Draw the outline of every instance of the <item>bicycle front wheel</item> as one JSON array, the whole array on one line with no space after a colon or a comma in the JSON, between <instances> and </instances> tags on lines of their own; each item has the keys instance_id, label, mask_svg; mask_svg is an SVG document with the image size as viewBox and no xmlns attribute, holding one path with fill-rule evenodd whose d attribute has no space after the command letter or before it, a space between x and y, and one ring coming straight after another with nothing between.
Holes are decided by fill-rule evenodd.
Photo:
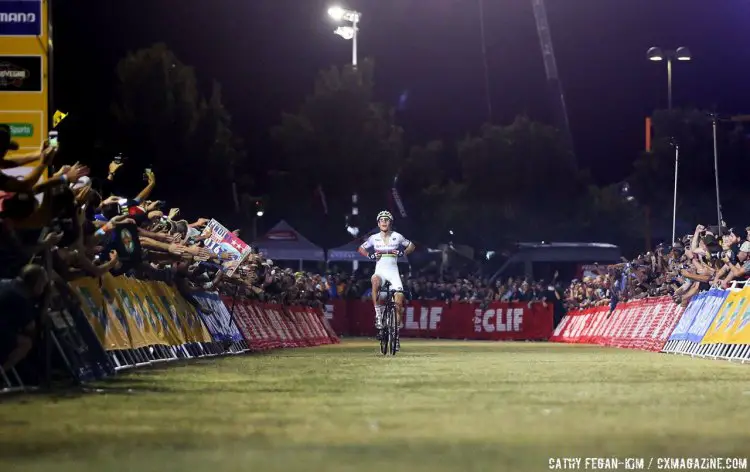
<instances>
[{"instance_id":1,"label":"bicycle front wheel","mask_svg":"<svg viewBox=\"0 0 750 472\"><path fill-rule=\"evenodd\" d=\"M397 349L398 345L399 335L398 324L397 319L395 315L395 309L392 316L391 323L389 329L392 334L391 336L390 349L391 355L395 356L398 351Z\"/></svg>"}]
</instances>

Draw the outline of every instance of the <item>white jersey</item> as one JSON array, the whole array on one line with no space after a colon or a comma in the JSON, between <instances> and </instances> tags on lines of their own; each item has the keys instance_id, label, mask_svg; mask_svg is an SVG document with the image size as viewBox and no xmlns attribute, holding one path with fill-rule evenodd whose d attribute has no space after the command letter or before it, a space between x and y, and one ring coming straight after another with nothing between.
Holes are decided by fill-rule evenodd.
<instances>
[{"instance_id":1,"label":"white jersey","mask_svg":"<svg viewBox=\"0 0 750 472\"><path fill-rule=\"evenodd\" d=\"M382 232L371 235L361 246L364 250L374 249L376 253L390 253L399 250L403 250L412 243L399 233L392 231L389 235L384 238ZM403 288L398 269L398 256L395 254L382 254L380 258L377 260L374 275L379 276L383 282L389 281L393 290L402 290Z\"/></svg>"},{"instance_id":2,"label":"white jersey","mask_svg":"<svg viewBox=\"0 0 750 472\"><path fill-rule=\"evenodd\" d=\"M377 233L368 237L361 247L366 250L373 248L376 253L384 253L376 263L376 272L378 268L390 268L397 267L397 262L398 256L394 254L387 254L400 250L405 249L412 243L398 232L391 231L389 236L384 237L382 232Z\"/></svg>"}]
</instances>

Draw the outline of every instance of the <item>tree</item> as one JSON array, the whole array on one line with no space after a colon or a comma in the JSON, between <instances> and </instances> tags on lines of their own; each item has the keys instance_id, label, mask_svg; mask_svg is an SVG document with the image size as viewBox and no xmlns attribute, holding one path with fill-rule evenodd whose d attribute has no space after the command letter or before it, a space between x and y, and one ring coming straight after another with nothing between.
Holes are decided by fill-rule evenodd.
<instances>
[{"instance_id":1,"label":"tree","mask_svg":"<svg viewBox=\"0 0 750 472\"><path fill-rule=\"evenodd\" d=\"M116 122L116 135L120 138L119 147L130 159L123 173L138 177L144 167L154 167L159 195L168 195L204 208L194 207L196 211L206 211L213 208L230 207L232 177L245 158L242 141L231 132L231 117L223 105L220 86L214 81L208 100L200 92L194 70L184 64L162 43L126 55L117 65L117 97L112 107ZM192 195L186 195L184 188L211 188L212 202L205 202L205 192L196 192ZM225 204L217 206L217 200Z\"/></svg>"},{"instance_id":2,"label":"tree","mask_svg":"<svg viewBox=\"0 0 750 472\"><path fill-rule=\"evenodd\" d=\"M519 115L509 126L484 125L477 136L469 136L458 143L458 159L465 188L465 195L472 210L467 216L474 220L471 226L489 240L499 237L509 237L513 239L538 238L539 220L545 221L545 239L554 238L557 224L565 223L569 216L570 201L580 192L579 178L572 166L568 154L569 150L561 133L554 128Z\"/></svg>"},{"instance_id":3,"label":"tree","mask_svg":"<svg viewBox=\"0 0 750 472\"><path fill-rule=\"evenodd\" d=\"M709 216L715 213L715 199L711 198L713 191L713 145L711 122L707 112L693 109L674 109L672 110L657 110L653 113L654 135L652 150L640 154L634 163L633 171L627 180L631 185L634 196L642 213L642 226L647 247L651 246L652 233L659 239L670 240L674 192L675 143L679 146L678 216L682 219L693 221L701 219L699 215Z\"/></svg>"},{"instance_id":4,"label":"tree","mask_svg":"<svg viewBox=\"0 0 750 472\"><path fill-rule=\"evenodd\" d=\"M615 242L626 247L636 247L640 250L642 246L642 220L638 202L622 192L621 184L615 184L602 187L590 184L576 206L577 211L575 217L570 220L575 222L575 229L579 235L585 234L588 240L593 241Z\"/></svg>"},{"instance_id":5,"label":"tree","mask_svg":"<svg viewBox=\"0 0 750 472\"><path fill-rule=\"evenodd\" d=\"M331 214L342 217L349 210L351 193L359 193L361 211L370 211L378 205L382 206L391 181L399 167L402 151L402 130L394 122L393 110L374 101L373 86L374 62L368 59L360 63L356 69L349 66L320 71L315 82L314 92L307 97L296 113L283 113L281 124L272 130L274 141L279 145L282 159L278 167L288 173L288 185L296 189L296 195L313 195L316 187L321 186L326 194ZM300 207L298 198L294 205L298 210L309 211Z\"/></svg>"}]
</instances>

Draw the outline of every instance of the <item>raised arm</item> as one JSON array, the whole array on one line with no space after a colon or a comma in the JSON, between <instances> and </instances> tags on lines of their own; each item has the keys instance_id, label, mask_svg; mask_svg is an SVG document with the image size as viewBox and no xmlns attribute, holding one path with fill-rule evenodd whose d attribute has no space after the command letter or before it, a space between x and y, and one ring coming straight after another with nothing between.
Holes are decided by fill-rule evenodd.
<instances>
[{"instance_id":1,"label":"raised arm","mask_svg":"<svg viewBox=\"0 0 750 472\"><path fill-rule=\"evenodd\" d=\"M135 201L140 202L138 203L145 201L151 193L155 187L156 183L155 174L151 171L147 171L146 175L148 182L147 186L136 196Z\"/></svg>"}]
</instances>

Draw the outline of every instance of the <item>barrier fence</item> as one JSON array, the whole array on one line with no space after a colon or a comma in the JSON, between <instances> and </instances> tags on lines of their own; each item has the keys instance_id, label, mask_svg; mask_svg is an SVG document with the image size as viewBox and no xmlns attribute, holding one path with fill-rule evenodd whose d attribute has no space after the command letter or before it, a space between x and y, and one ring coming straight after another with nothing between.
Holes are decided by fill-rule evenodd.
<instances>
[{"instance_id":1,"label":"barrier fence","mask_svg":"<svg viewBox=\"0 0 750 472\"><path fill-rule=\"evenodd\" d=\"M713 289L696 295L685 309L675 303L668 297L648 299L619 304L611 314L608 306L570 312L566 315L550 337L552 342L578 343L648 350L718 359L736 360L744 362L750 358L750 304L750 287L739 289Z\"/></svg>"},{"instance_id":2,"label":"barrier fence","mask_svg":"<svg viewBox=\"0 0 750 472\"><path fill-rule=\"evenodd\" d=\"M121 370L143 365L176 360L279 348L301 347L337 343L338 338L320 309L266 304L220 296L216 293L197 293L186 299L174 288L163 282L144 281L126 277L114 277L108 274L98 279L79 279L55 292L48 316L48 341L69 373L80 383L103 378ZM0 371L0 392L25 388L17 371L7 372Z\"/></svg>"},{"instance_id":3,"label":"barrier fence","mask_svg":"<svg viewBox=\"0 0 750 472\"><path fill-rule=\"evenodd\" d=\"M63 366L80 382L104 378L122 369L174 360L273 349L323 345L339 342L337 333L355 336L375 336L374 311L371 301L334 300L321 309L273 304L220 296L216 293L197 293L187 299L167 283L106 275L99 279L80 279L71 283L68 289L57 289L49 305L47 344L59 353ZM618 304L613 312L607 306L569 312L553 331L553 307L539 303L451 303L428 301L408 302L401 330L404 337L480 340L548 340L554 342L589 344L743 361L750 359L750 287L723 290L715 289L696 295L685 310L668 297L652 298ZM0 392L24 388L18 373L0 371Z\"/></svg>"},{"instance_id":4,"label":"barrier fence","mask_svg":"<svg viewBox=\"0 0 750 472\"><path fill-rule=\"evenodd\" d=\"M413 301L407 303L401 333L402 337L412 337L481 340L547 340L553 328L553 308L550 303L546 307L540 303L492 303L488 304L472 303L450 303L430 301ZM336 333L358 336L375 336L374 311L372 302L357 300L334 300L326 305L325 315Z\"/></svg>"}]
</instances>

